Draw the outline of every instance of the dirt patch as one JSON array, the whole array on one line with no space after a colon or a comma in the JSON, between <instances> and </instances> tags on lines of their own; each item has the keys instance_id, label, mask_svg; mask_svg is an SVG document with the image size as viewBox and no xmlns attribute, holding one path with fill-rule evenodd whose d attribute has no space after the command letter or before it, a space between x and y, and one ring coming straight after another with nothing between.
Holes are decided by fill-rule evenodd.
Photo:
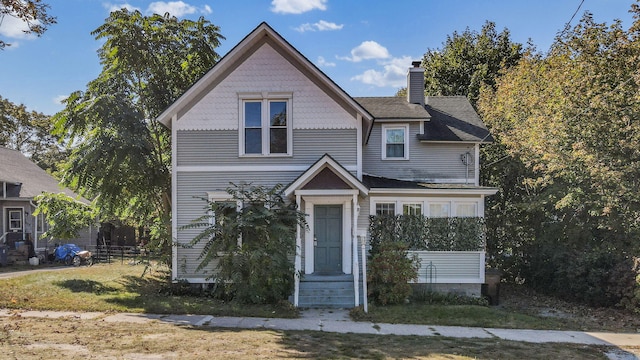
<instances>
[{"instance_id":1,"label":"dirt patch","mask_svg":"<svg viewBox=\"0 0 640 360\"><path fill-rule=\"evenodd\" d=\"M499 307L535 316L552 317L570 323L580 330L587 331L640 332L640 314L617 308L596 308L561 300L554 297L541 294L523 286L501 284L500 295L500 303Z\"/></svg>"}]
</instances>

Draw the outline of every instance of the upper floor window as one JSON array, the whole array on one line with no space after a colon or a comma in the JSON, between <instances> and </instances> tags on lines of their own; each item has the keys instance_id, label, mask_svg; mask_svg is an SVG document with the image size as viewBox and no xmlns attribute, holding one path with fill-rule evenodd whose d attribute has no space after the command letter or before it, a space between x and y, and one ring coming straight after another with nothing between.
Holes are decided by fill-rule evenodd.
<instances>
[{"instance_id":1,"label":"upper floor window","mask_svg":"<svg viewBox=\"0 0 640 360\"><path fill-rule=\"evenodd\" d=\"M290 115L290 108L291 96L284 96L270 97L269 94L259 94L259 97L249 95L241 96L241 105L242 113L240 139L240 149L241 155L291 155L292 151L292 129Z\"/></svg>"},{"instance_id":2,"label":"upper floor window","mask_svg":"<svg viewBox=\"0 0 640 360\"><path fill-rule=\"evenodd\" d=\"M399 159L404 160L409 159L409 147L408 140L409 126L406 124L402 125L382 125L382 159Z\"/></svg>"}]
</instances>

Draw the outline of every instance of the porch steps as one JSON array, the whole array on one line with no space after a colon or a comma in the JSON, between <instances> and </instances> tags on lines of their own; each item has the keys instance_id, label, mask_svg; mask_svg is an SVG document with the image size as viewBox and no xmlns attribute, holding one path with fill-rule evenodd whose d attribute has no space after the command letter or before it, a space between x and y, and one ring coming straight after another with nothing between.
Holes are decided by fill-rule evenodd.
<instances>
[{"instance_id":1,"label":"porch steps","mask_svg":"<svg viewBox=\"0 0 640 360\"><path fill-rule=\"evenodd\" d=\"M299 306L311 308L350 308L354 307L354 287L352 275L304 275L300 282L299 295Z\"/></svg>"}]
</instances>

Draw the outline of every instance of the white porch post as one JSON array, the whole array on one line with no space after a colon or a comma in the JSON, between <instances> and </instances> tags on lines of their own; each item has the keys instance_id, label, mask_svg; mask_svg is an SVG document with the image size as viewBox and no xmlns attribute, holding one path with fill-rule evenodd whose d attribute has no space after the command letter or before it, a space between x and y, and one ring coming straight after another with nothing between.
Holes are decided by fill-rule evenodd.
<instances>
[{"instance_id":1,"label":"white porch post","mask_svg":"<svg viewBox=\"0 0 640 360\"><path fill-rule=\"evenodd\" d=\"M294 276L294 306L298 308L299 300L299 287L300 283L301 261L301 226L299 223L296 228L296 250L294 266L295 271ZM301 195L296 195L297 210L301 211Z\"/></svg>"},{"instance_id":2,"label":"white porch post","mask_svg":"<svg viewBox=\"0 0 640 360\"><path fill-rule=\"evenodd\" d=\"M352 208L353 217L352 224L352 229L351 233L352 237L352 259L353 257L352 266L352 272L354 280L354 286L355 300L354 304L356 307L359 306L359 270L357 238L357 231L358 207L358 195L353 193L352 198L353 205Z\"/></svg>"},{"instance_id":3,"label":"white porch post","mask_svg":"<svg viewBox=\"0 0 640 360\"><path fill-rule=\"evenodd\" d=\"M363 275L363 300L364 312L368 314L368 299L367 278L367 265L366 260L367 262L366 255L367 257L366 250L366 237L362 237L361 240L362 261Z\"/></svg>"}]
</instances>

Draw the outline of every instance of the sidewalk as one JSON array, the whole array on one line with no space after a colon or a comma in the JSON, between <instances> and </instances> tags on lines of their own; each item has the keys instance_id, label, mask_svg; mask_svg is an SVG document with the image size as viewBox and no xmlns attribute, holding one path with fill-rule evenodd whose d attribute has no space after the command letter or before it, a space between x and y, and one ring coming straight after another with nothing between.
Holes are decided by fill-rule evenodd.
<instances>
[{"instance_id":1,"label":"sidewalk","mask_svg":"<svg viewBox=\"0 0 640 360\"><path fill-rule=\"evenodd\" d=\"M241 317L216 317L208 315L171 315L124 313L109 314L97 312L91 313L41 311L29 311L0 309L0 316L5 317L17 315L24 317L49 318L72 317L82 319L101 319L106 322L129 322L140 323L158 321L184 325L251 329L260 328L278 330L303 330L348 333L390 335L439 336L457 338L490 338L535 343L548 343L552 342L623 347L640 347L640 334L572 331L508 329L449 326L393 324L362 322L355 322L349 318L347 310L320 309L303 310L301 318L294 319Z\"/></svg>"}]
</instances>

